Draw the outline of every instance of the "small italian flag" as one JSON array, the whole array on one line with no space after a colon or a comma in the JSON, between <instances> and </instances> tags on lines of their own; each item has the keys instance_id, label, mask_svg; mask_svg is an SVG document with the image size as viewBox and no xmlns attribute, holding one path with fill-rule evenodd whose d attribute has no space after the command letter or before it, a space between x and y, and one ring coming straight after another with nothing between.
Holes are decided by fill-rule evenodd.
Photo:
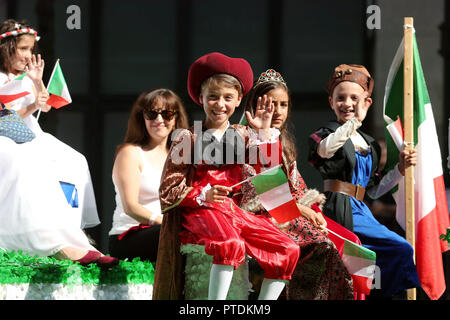
<instances>
[{"instance_id":1,"label":"small italian flag","mask_svg":"<svg viewBox=\"0 0 450 320\"><path fill-rule=\"evenodd\" d=\"M389 132L392 138L395 145L400 152L403 150L404 144L404 132L401 120L398 116L397 120L391 123L386 126L387 131Z\"/></svg>"},{"instance_id":2,"label":"small italian flag","mask_svg":"<svg viewBox=\"0 0 450 320\"><path fill-rule=\"evenodd\" d=\"M30 92L26 90L24 77L26 76L28 72L19 76L13 80L1 86L0 87L0 103L8 103L27 95L31 93Z\"/></svg>"},{"instance_id":3,"label":"small italian flag","mask_svg":"<svg viewBox=\"0 0 450 320\"><path fill-rule=\"evenodd\" d=\"M327 223L328 237L335 245L343 261L353 280L353 286L356 301L362 298L361 294L369 296L376 269L376 253L362 246L359 238L355 234L333 220L325 216L324 217ZM311 208L317 212L321 212L317 206L313 205Z\"/></svg>"},{"instance_id":4,"label":"small italian flag","mask_svg":"<svg viewBox=\"0 0 450 320\"><path fill-rule=\"evenodd\" d=\"M245 110L244 111L240 119L239 124L246 126L247 126L247 120Z\"/></svg>"},{"instance_id":5,"label":"small italian flag","mask_svg":"<svg viewBox=\"0 0 450 320\"><path fill-rule=\"evenodd\" d=\"M57 109L71 103L72 101L68 88L66 83L59 63L59 59L58 59L52 72L47 89L47 90L50 95L49 99L47 100L47 104Z\"/></svg>"},{"instance_id":6,"label":"small italian flag","mask_svg":"<svg viewBox=\"0 0 450 320\"><path fill-rule=\"evenodd\" d=\"M369 296L375 272L376 257L376 253L362 246L345 239L344 240L344 245L342 259L353 279L355 290Z\"/></svg>"},{"instance_id":7,"label":"small italian flag","mask_svg":"<svg viewBox=\"0 0 450 320\"><path fill-rule=\"evenodd\" d=\"M251 178L251 180L259 197L261 204L278 223L283 223L291 220L301 215L295 200L292 196L286 175L279 164Z\"/></svg>"}]
</instances>

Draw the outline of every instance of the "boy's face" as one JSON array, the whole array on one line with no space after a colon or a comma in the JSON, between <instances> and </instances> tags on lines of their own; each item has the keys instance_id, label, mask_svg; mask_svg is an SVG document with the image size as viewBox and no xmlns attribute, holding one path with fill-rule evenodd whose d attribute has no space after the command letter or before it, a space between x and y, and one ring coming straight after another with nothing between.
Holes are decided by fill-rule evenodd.
<instances>
[{"instance_id":1,"label":"boy's face","mask_svg":"<svg viewBox=\"0 0 450 320\"><path fill-rule=\"evenodd\" d=\"M363 121L369 108L372 103L372 98L367 97L367 93L359 84L349 81L345 81L338 84L334 89L331 97L329 97L329 102L331 107L335 113L337 118L337 121L342 124L354 117L358 118L359 121Z\"/></svg>"},{"instance_id":2,"label":"boy's face","mask_svg":"<svg viewBox=\"0 0 450 320\"><path fill-rule=\"evenodd\" d=\"M234 112L236 107L240 104L242 97L236 89L232 87L220 86L210 86L205 88L200 95L200 100L202 103L206 116L206 120L205 124L210 128L220 128L228 124L228 120Z\"/></svg>"}]
</instances>

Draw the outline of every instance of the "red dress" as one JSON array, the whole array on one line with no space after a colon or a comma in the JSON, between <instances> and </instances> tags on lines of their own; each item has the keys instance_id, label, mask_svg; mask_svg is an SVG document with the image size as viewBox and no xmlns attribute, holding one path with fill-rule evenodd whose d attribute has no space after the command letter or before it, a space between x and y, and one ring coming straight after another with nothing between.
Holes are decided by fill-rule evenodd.
<instances>
[{"instance_id":1,"label":"red dress","mask_svg":"<svg viewBox=\"0 0 450 320\"><path fill-rule=\"evenodd\" d=\"M243 262L246 254L254 257L265 271L265 277L275 279L290 279L297 263L300 253L299 246L285 234L277 228L266 217L256 216L239 208L231 198L222 204L202 205L197 202L197 198L202 192L204 186L217 184L230 186L243 180L241 164L218 165L192 164L197 162L176 161L182 159L187 160L195 158L195 145L199 137L194 130L181 130L173 140L161 179L160 190L160 200L163 218L157 259L156 263L153 299L183 299L183 280L184 262L180 252L180 245L188 243L205 245L205 252L213 256L214 263L231 265L235 267ZM251 142L251 130L247 127L239 125L230 125L230 129L237 133L246 151L255 146Z\"/></svg>"},{"instance_id":2,"label":"red dress","mask_svg":"<svg viewBox=\"0 0 450 320\"><path fill-rule=\"evenodd\" d=\"M231 186L243 180L241 167L237 165L223 165L219 167L212 165L201 164L196 167L193 188L178 206L183 207L182 222L182 230L180 234L180 240L183 245L187 243L205 245L205 252L213 257L213 264L231 265L237 267L244 262L246 253L257 260L264 271L264 277L272 279L290 279L299 257L299 246L273 224L267 217L255 215L239 208L231 198L226 198L224 203L218 204L206 203L200 206L195 199L207 184Z\"/></svg>"}]
</instances>

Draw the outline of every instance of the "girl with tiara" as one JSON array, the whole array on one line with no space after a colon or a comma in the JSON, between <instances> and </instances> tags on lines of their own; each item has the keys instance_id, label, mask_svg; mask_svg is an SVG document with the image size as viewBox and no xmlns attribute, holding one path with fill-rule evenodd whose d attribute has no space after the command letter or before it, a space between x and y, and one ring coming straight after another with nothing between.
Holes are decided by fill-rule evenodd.
<instances>
[{"instance_id":1,"label":"girl with tiara","mask_svg":"<svg viewBox=\"0 0 450 320\"><path fill-rule=\"evenodd\" d=\"M244 98L243 104L246 110L251 115L255 114L258 100L265 96L272 99L274 110L271 126L280 130L280 141L282 145L282 166L288 178L289 185L292 195L296 200L300 216L282 225L277 225L293 240L298 244L301 250L301 254L292 278L287 289L287 298L291 300L334 300L353 299L354 296L351 277L344 264L337 249L331 240L327 237L325 228L327 224L318 207L324 204L325 196L314 189L308 189L297 167L297 153L293 136L288 127L290 114L292 109L292 103L287 84L281 75L272 68L261 74L251 90ZM248 211L270 217L269 213L262 206L252 183L245 183L242 187L242 198L240 207ZM244 178L259 174L261 167L244 164L243 169Z\"/></svg>"},{"instance_id":2,"label":"girl with tiara","mask_svg":"<svg viewBox=\"0 0 450 320\"><path fill-rule=\"evenodd\" d=\"M6 105L7 108L16 110L36 136L32 141L21 144L17 144L9 138L0 136L0 204L0 248L7 250L20 250L34 255L49 256L77 261L83 264L96 263L102 266L109 267L118 263L117 259L105 256L93 247L79 226L82 219L84 226L92 226L99 223L97 215L95 201L87 163L83 156L51 135L43 132L37 121L32 115L36 110L49 111L50 107L46 105L48 95L42 81L44 62L40 55L36 56L32 54L38 39L37 32L27 25L11 19L0 24L0 85L4 85L24 72L28 72L24 80L29 94ZM79 210L82 210L83 220L68 202L61 187L60 182L72 183L78 192Z\"/></svg>"}]
</instances>

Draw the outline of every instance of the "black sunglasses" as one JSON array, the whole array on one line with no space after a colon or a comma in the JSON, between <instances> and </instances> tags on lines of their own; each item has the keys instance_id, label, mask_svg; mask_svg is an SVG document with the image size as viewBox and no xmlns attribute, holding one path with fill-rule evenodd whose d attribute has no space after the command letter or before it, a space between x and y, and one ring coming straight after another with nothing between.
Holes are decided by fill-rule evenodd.
<instances>
[{"instance_id":1,"label":"black sunglasses","mask_svg":"<svg viewBox=\"0 0 450 320\"><path fill-rule=\"evenodd\" d=\"M148 120L155 120L160 113L163 119L168 121L172 120L175 115L177 112L176 111L166 110L159 111L151 110L144 110L143 115L144 113L144 117Z\"/></svg>"}]
</instances>

